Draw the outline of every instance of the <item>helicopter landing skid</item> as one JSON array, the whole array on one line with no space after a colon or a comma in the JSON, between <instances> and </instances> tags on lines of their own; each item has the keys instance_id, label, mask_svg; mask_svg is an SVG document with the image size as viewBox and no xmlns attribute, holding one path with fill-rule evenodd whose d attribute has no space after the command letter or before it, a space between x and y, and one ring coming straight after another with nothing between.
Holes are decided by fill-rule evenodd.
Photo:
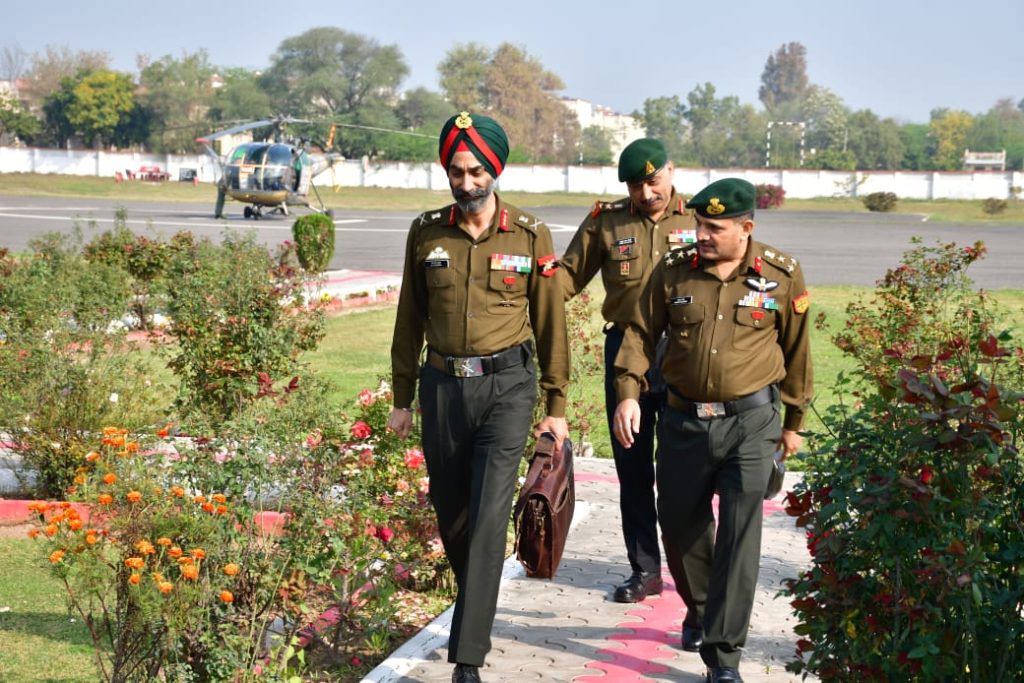
<instances>
[{"instance_id":1,"label":"helicopter landing skid","mask_svg":"<svg viewBox=\"0 0 1024 683\"><path fill-rule=\"evenodd\" d=\"M244 206L243 214L246 219L252 218L257 220L263 217L263 211L264 207L262 205ZM281 204L270 208L268 213L279 213L285 216L289 216L289 211L287 206L283 201Z\"/></svg>"}]
</instances>

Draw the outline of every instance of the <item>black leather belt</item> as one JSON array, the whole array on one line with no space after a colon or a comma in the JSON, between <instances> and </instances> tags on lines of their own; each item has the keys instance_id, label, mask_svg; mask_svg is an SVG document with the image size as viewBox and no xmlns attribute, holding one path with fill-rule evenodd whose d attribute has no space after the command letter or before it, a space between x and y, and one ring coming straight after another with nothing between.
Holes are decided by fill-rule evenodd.
<instances>
[{"instance_id":1,"label":"black leather belt","mask_svg":"<svg viewBox=\"0 0 1024 683\"><path fill-rule=\"evenodd\" d=\"M427 363L433 367L449 375L459 377L476 377L494 373L516 365L523 365L532 355L532 342L525 342L500 352L486 356L449 356L443 355L432 349L427 350Z\"/></svg>"},{"instance_id":2,"label":"black leather belt","mask_svg":"<svg viewBox=\"0 0 1024 683\"><path fill-rule=\"evenodd\" d=\"M701 419L709 419L732 416L775 401L778 397L778 388L774 385L770 385L760 390L731 401L717 402L695 402L680 396L673 387L669 387L667 399L668 405L690 417Z\"/></svg>"}]
</instances>

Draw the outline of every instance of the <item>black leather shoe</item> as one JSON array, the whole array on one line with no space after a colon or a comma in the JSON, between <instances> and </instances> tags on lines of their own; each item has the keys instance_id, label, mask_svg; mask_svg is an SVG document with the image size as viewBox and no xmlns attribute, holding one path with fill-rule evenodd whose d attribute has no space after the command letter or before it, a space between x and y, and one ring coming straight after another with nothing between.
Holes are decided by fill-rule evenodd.
<instances>
[{"instance_id":1,"label":"black leather shoe","mask_svg":"<svg viewBox=\"0 0 1024 683\"><path fill-rule=\"evenodd\" d=\"M727 667L713 667L708 669L706 679L707 683L743 683L743 679L735 668Z\"/></svg>"},{"instance_id":2,"label":"black leather shoe","mask_svg":"<svg viewBox=\"0 0 1024 683\"><path fill-rule=\"evenodd\" d=\"M465 664L456 664L452 677L452 683L481 683L481 679L479 673L479 667Z\"/></svg>"},{"instance_id":3,"label":"black leather shoe","mask_svg":"<svg viewBox=\"0 0 1024 683\"><path fill-rule=\"evenodd\" d=\"M614 595L614 601L624 603L634 603L642 601L649 595L657 595L662 592L663 584L660 574L652 572L634 572L624 583L616 587Z\"/></svg>"},{"instance_id":4,"label":"black leather shoe","mask_svg":"<svg viewBox=\"0 0 1024 683\"><path fill-rule=\"evenodd\" d=\"M703 641L703 631L701 627L697 626L690 626L683 623L681 643L683 650L690 652L699 652Z\"/></svg>"}]
</instances>

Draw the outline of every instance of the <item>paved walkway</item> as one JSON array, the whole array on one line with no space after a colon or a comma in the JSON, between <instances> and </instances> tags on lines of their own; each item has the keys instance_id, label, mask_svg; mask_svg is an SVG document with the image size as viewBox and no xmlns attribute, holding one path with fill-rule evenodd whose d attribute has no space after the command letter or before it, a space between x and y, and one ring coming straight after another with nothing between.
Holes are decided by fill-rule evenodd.
<instances>
[{"instance_id":1,"label":"paved walkway","mask_svg":"<svg viewBox=\"0 0 1024 683\"><path fill-rule=\"evenodd\" d=\"M562 681L580 683L623 683L629 681L676 681L696 683L704 680L704 667L698 654L681 651L679 644L684 608L664 567L666 592L636 605L616 603L611 599L612 589L630 573L620 535L617 482L612 460L583 458L575 461L577 502L576 517L557 577L551 581L527 578L514 558L507 561L492 637L493 648L480 674L485 682ZM785 598L776 596L784 578L797 576L809 559L803 536L783 510L780 497L775 501L766 501L762 557L758 589L747 646L740 669L746 683L780 683L801 680L785 671L785 663L793 659L796 637L792 630L796 621ZM446 660L450 609L364 678L364 682L445 683L451 679L452 666ZM787 489L798 475L788 473Z\"/></svg>"}]
</instances>

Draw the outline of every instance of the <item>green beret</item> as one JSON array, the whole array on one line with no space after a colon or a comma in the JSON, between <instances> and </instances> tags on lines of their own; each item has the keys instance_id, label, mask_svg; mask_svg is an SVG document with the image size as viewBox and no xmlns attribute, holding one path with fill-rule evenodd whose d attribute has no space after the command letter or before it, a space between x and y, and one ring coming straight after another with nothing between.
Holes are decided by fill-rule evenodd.
<instances>
[{"instance_id":1,"label":"green beret","mask_svg":"<svg viewBox=\"0 0 1024 683\"><path fill-rule=\"evenodd\" d=\"M686 203L686 208L692 208L700 216L712 219L727 218L753 212L756 205L756 193L754 185L747 181L739 178L724 178L714 182L707 186Z\"/></svg>"},{"instance_id":2,"label":"green beret","mask_svg":"<svg viewBox=\"0 0 1024 683\"><path fill-rule=\"evenodd\" d=\"M493 119L484 115L462 112L449 118L442 128L439 140L439 152L440 162L447 172L455 152L461 151L471 151L477 159L493 178L497 178L503 170L509 154L509 141L503 128Z\"/></svg>"},{"instance_id":3,"label":"green beret","mask_svg":"<svg viewBox=\"0 0 1024 683\"><path fill-rule=\"evenodd\" d=\"M642 138L632 142L624 148L620 156L618 168L618 180L629 183L642 181L654 175L665 166L668 160L667 150L661 141L650 138Z\"/></svg>"}]
</instances>

